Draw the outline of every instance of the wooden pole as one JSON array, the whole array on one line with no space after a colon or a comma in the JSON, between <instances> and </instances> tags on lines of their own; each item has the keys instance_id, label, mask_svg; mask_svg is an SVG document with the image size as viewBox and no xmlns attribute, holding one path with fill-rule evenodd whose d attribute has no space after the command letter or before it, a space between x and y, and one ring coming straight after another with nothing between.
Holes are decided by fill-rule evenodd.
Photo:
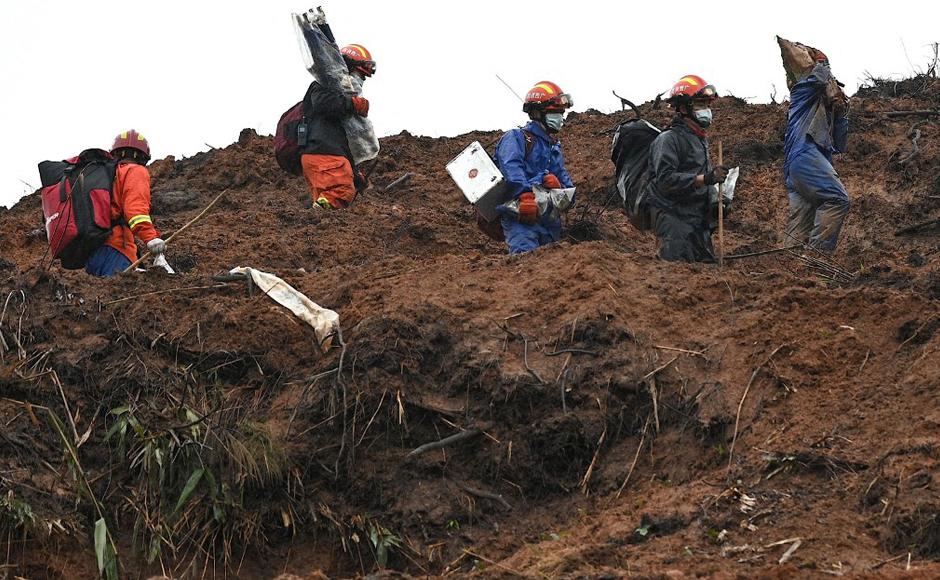
<instances>
[{"instance_id":1,"label":"wooden pole","mask_svg":"<svg viewBox=\"0 0 940 580\"><path fill-rule=\"evenodd\" d=\"M724 254L723 217L723 182L718 182L718 234L719 238L718 251L718 263L719 269L723 268ZM718 140L718 165L723 166L723 152L722 141Z\"/></svg>"},{"instance_id":2,"label":"wooden pole","mask_svg":"<svg viewBox=\"0 0 940 580\"><path fill-rule=\"evenodd\" d=\"M219 200L223 195L230 190L226 189L219 193L206 208L195 217L179 229L166 239L166 244L168 244L175 238L187 230L192 225L204 216ZM127 273L132 271L141 263L152 255L148 250L140 258L125 269L122 273Z\"/></svg>"}]
</instances>

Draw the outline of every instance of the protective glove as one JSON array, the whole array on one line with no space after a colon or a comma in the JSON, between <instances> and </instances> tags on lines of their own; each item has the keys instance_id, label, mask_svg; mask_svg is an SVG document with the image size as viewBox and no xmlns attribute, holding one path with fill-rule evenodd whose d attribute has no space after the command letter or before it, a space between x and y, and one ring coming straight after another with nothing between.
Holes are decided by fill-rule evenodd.
<instances>
[{"instance_id":1,"label":"protective glove","mask_svg":"<svg viewBox=\"0 0 940 580\"><path fill-rule=\"evenodd\" d=\"M534 194L534 193L530 191L522 192L518 199L519 203L518 212L519 216L518 219L521 224L534 225L538 219L538 209Z\"/></svg>"},{"instance_id":2,"label":"protective glove","mask_svg":"<svg viewBox=\"0 0 940 580\"><path fill-rule=\"evenodd\" d=\"M709 173L704 176L704 185L713 185L724 181L727 175L727 167L720 165L713 168Z\"/></svg>"},{"instance_id":3,"label":"protective glove","mask_svg":"<svg viewBox=\"0 0 940 580\"><path fill-rule=\"evenodd\" d=\"M351 99L354 110L356 114L362 117L367 117L369 110L369 101L363 97L357 96L352 96Z\"/></svg>"},{"instance_id":4,"label":"protective glove","mask_svg":"<svg viewBox=\"0 0 940 580\"><path fill-rule=\"evenodd\" d=\"M552 173L548 173L542 177L542 185L550 189L560 189L563 187L559 179Z\"/></svg>"},{"instance_id":5,"label":"protective glove","mask_svg":"<svg viewBox=\"0 0 940 580\"><path fill-rule=\"evenodd\" d=\"M151 254L156 256L161 255L165 252L166 247L166 243L163 239L159 238L155 238L147 243L147 249Z\"/></svg>"}]
</instances>

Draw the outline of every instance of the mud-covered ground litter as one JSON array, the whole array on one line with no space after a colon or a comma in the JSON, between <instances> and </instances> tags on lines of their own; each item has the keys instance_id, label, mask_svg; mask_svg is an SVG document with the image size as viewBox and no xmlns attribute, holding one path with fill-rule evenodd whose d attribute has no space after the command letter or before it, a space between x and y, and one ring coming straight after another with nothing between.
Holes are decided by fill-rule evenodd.
<instances>
[{"instance_id":1,"label":"mud-covered ground litter","mask_svg":"<svg viewBox=\"0 0 940 580\"><path fill-rule=\"evenodd\" d=\"M271 138L245 129L230 147L152 163L154 220L160 232L174 232L226 188L220 205L171 245L167 255L180 274L144 273L103 280L48 265L37 194L0 213L0 438L0 526L9 577L93 577L112 549L125 577L352 577L364 575L611 578L896 576L940 576L940 400L940 230L928 227L898 236L897 230L940 216L940 128L936 117L886 116L885 111L938 109L940 84L922 76L902 83L875 83L854 98L849 150L835 161L853 204L835 256L782 252L728 261L724 267L659 262L653 237L632 229L612 196L608 132L623 114L572 113L562 136L568 167L579 190L579 204L567 215L567 239L518 258L477 232L470 209L443 168L470 141L492 142L497 131L434 139L403 134L385 138L371 186L348 211L314 211L303 180L283 174L274 163ZM726 253L743 254L779 247L788 208L781 173L786 104L754 105L729 97L716 102L712 146L722 140L726 165L742 167L735 202L726 224ZM240 265L272 272L340 316L344 339L322 354L311 329L244 283L212 279ZM663 126L670 113L643 105L647 117ZM404 186L383 190L406 172Z\"/></svg>"}]
</instances>

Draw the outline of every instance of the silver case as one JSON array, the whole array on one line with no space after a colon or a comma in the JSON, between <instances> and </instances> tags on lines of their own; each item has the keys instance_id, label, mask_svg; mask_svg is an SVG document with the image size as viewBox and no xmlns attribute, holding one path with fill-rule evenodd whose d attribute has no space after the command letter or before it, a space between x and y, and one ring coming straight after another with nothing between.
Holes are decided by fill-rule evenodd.
<instances>
[{"instance_id":1,"label":"silver case","mask_svg":"<svg viewBox=\"0 0 940 580\"><path fill-rule=\"evenodd\" d=\"M499 217L496 207L504 202L504 195L506 187L506 182L504 177L479 141L474 141L446 165L446 169L465 197L487 220L492 221Z\"/></svg>"}]
</instances>

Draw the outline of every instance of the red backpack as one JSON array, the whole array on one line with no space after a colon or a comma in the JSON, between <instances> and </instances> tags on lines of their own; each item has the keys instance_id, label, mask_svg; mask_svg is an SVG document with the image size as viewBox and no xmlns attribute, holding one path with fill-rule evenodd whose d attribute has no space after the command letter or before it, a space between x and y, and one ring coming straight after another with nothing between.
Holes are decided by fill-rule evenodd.
<instances>
[{"instance_id":1,"label":"red backpack","mask_svg":"<svg viewBox=\"0 0 940 580\"><path fill-rule=\"evenodd\" d=\"M304 101L300 101L290 108L281 116L277 124L274 139L275 156L279 166L284 170L293 175L302 175L301 156L302 150L306 143L306 121L304 113Z\"/></svg>"},{"instance_id":2,"label":"red backpack","mask_svg":"<svg viewBox=\"0 0 940 580\"><path fill-rule=\"evenodd\" d=\"M79 269L84 267L90 255L107 241L114 225L111 219L112 192L118 162L106 151L99 149L84 150L79 156L62 162L46 161L38 164L43 187L41 191L42 205L49 248L53 259L59 258L64 269Z\"/></svg>"}]
</instances>

